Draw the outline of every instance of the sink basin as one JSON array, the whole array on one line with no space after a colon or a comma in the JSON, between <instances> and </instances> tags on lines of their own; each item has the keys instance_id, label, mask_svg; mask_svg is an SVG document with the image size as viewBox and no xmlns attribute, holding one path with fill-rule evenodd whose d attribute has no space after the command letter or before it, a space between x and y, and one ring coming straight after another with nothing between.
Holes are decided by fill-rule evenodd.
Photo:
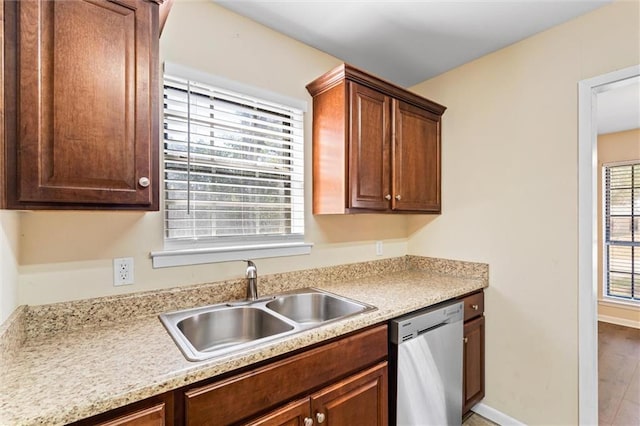
<instances>
[{"instance_id":1,"label":"sink basin","mask_svg":"<svg viewBox=\"0 0 640 426\"><path fill-rule=\"evenodd\" d=\"M178 322L177 327L196 350L202 352L220 350L226 347L254 341L293 330L293 326L270 314L263 310L250 307L231 307L224 309L214 310L193 315Z\"/></svg>"},{"instance_id":2,"label":"sink basin","mask_svg":"<svg viewBox=\"0 0 640 426\"><path fill-rule=\"evenodd\" d=\"M179 348L188 360L197 361L233 353L238 353L263 343L277 339L351 316L376 309L372 306L316 289L307 288L257 300L214 305L160 314L159 318Z\"/></svg>"},{"instance_id":3,"label":"sink basin","mask_svg":"<svg viewBox=\"0 0 640 426\"><path fill-rule=\"evenodd\" d=\"M298 323L304 324L313 323L323 323L337 318L341 318L361 312L367 309L367 306L357 302L334 296L329 294L313 292L314 293L305 293L282 295L267 303L266 307Z\"/></svg>"}]
</instances>

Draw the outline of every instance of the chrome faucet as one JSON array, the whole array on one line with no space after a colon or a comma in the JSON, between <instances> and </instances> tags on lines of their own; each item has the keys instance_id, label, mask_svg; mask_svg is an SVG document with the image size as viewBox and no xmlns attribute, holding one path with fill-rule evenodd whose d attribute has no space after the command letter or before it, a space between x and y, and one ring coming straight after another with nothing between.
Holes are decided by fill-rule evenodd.
<instances>
[{"instance_id":1,"label":"chrome faucet","mask_svg":"<svg viewBox=\"0 0 640 426\"><path fill-rule=\"evenodd\" d=\"M251 260L247 260L247 266L246 273L247 283L246 294L247 300L255 300L258 298L257 281L258 280L257 275L257 268L255 264Z\"/></svg>"}]
</instances>

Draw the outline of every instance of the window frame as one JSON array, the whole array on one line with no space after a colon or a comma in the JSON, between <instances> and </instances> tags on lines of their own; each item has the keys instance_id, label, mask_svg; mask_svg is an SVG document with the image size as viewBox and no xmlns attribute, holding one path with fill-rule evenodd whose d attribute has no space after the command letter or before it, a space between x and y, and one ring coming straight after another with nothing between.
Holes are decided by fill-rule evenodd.
<instances>
[{"instance_id":1,"label":"window frame","mask_svg":"<svg viewBox=\"0 0 640 426\"><path fill-rule=\"evenodd\" d=\"M268 235L262 236L256 235L244 237L221 237L220 241L215 241L215 237L201 240L167 240L165 228L166 224L164 177L164 149L161 150L162 178L162 184L163 190L161 199L163 250L151 252L152 264L155 268L211 263L228 261L309 254L313 245L304 241L304 234L292 235ZM289 107L302 111L304 121L306 120L307 102L210 74L177 64L164 62L164 73L244 95ZM303 199L304 210L303 221L306 216L306 200ZM306 130L303 128L303 147ZM304 169L307 164L303 164L303 174L307 174ZM164 91L164 83L160 90Z\"/></svg>"},{"instance_id":2,"label":"window frame","mask_svg":"<svg viewBox=\"0 0 640 426\"><path fill-rule=\"evenodd\" d=\"M632 298L628 298L609 294L609 246L619 246L617 247L628 246L634 247L632 252L637 252L640 257L640 243L634 242L627 244L620 244L609 240L608 230L608 220L610 215L607 206L607 198L609 190L607 183L607 170L613 167L630 166L640 166L640 159L615 162L603 163L601 167L602 209L601 213L602 227L602 239L601 243L602 255L602 301L614 305L623 305L636 307L640 307L640 300L634 298L640 297L640 271L635 271L635 264L636 262L633 256L631 261L632 271L633 288ZM631 226L634 226L634 218L639 217L634 212L632 203L631 218ZM640 230L632 231L640 235ZM636 180L640 180L640 176L634 177ZM634 197L633 189L630 197Z\"/></svg>"}]
</instances>

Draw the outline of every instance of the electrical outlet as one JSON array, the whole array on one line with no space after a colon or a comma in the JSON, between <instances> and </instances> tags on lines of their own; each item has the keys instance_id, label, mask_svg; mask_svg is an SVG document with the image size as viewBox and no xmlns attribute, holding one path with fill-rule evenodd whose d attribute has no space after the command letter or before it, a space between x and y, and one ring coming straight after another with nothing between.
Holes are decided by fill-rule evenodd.
<instances>
[{"instance_id":1,"label":"electrical outlet","mask_svg":"<svg viewBox=\"0 0 640 426\"><path fill-rule=\"evenodd\" d=\"M383 254L383 242L381 241L376 241L375 245L376 255L378 256L382 256Z\"/></svg>"},{"instance_id":2,"label":"electrical outlet","mask_svg":"<svg viewBox=\"0 0 640 426\"><path fill-rule=\"evenodd\" d=\"M113 286L129 285L134 283L134 261L132 257L126 258L113 258Z\"/></svg>"}]
</instances>

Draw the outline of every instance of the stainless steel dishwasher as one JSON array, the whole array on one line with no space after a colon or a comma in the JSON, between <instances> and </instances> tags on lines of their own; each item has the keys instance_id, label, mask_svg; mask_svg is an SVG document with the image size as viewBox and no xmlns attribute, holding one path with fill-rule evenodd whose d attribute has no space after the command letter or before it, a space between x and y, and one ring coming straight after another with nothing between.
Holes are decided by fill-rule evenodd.
<instances>
[{"instance_id":1,"label":"stainless steel dishwasher","mask_svg":"<svg viewBox=\"0 0 640 426\"><path fill-rule=\"evenodd\" d=\"M390 424L401 426L439 426L460 425L462 420L463 352L463 302L446 302L390 321L390 357L392 365L392 374L390 378Z\"/></svg>"}]
</instances>

